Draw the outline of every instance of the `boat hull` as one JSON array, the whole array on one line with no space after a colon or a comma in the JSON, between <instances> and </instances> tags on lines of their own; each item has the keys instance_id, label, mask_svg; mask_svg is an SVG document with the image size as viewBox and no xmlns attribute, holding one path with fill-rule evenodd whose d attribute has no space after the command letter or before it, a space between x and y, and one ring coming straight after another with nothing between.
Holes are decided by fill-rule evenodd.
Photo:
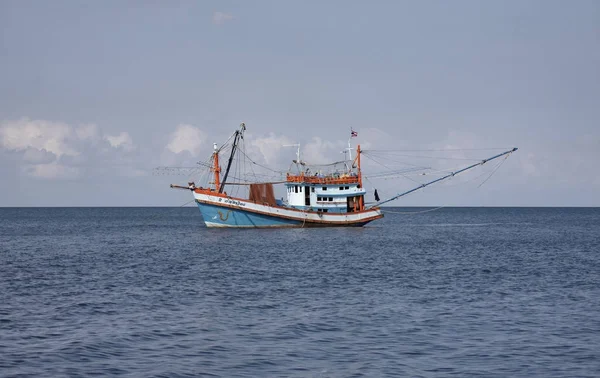
<instances>
[{"instance_id":1,"label":"boat hull","mask_svg":"<svg viewBox=\"0 0 600 378\"><path fill-rule=\"evenodd\" d=\"M196 202L207 227L238 227L242 228L281 227L299 227L301 222L296 220L282 219L276 217L254 213L242 210Z\"/></svg>"},{"instance_id":2,"label":"boat hull","mask_svg":"<svg viewBox=\"0 0 600 378\"><path fill-rule=\"evenodd\" d=\"M379 209L371 209L355 213L333 214L321 213L255 203L250 201L194 192L194 197L207 227L261 228L335 227L360 227L376 219L383 217Z\"/></svg>"}]
</instances>

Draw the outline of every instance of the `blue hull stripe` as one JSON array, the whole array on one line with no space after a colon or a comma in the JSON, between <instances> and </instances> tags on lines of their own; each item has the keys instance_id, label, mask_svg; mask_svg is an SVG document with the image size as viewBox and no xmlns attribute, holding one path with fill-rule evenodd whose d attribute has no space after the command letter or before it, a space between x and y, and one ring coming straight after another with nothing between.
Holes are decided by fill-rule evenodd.
<instances>
[{"instance_id":1,"label":"blue hull stripe","mask_svg":"<svg viewBox=\"0 0 600 378\"><path fill-rule=\"evenodd\" d=\"M198 207L205 222L211 223L215 226L240 227L297 227L302 225L302 221L293 220L255 213L241 210L221 207L211 205L197 202Z\"/></svg>"}]
</instances>

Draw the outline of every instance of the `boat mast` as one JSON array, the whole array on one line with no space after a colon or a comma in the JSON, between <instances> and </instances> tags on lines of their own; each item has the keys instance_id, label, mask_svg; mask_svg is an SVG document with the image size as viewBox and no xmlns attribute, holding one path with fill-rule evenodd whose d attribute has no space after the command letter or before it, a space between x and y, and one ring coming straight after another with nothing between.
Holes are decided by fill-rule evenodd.
<instances>
[{"instance_id":1,"label":"boat mast","mask_svg":"<svg viewBox=\"0 0 600 378\"><path fill-rule=\"evenodd\" d=\"M358 183L359 188L362 188L362 181L361 160L361 151L360 144L358 144L357 147L357 154L355 159L352 164L352 167L354 167L356 162L357 171ZM359 200L359 209L360 211L364 210L364 197L360 195Z\"/></svg>"},{"instance_id":2,"label":"boat mast","mask_svg":"<svg viewBox=\"0 0 600 378\"><path fill-rule=\"evenodd\" d=\"M234 134L234 138L230 155L225 173L223 179L222 184L218 188L218 192L221 193L224 191L225 184L229 173L238 144L240 139L243 135L243 131L245 130L245 124L241 122L240 130L236 130Z\"/></svg>"},{"instance_id":3,"label":"boat mast","mask_svg":"<svg viewBox=\"0 0 600 378\"><path fill-rule=\"evenodd\" d=\"M219 157L218 148L216 143L213 144L214 149L213 156L213 165L211 168L214 174L214 178L215 190L219 190L220 184L220 174Z\"/></svg>"},{"instance_id":4,"label":"boat mast","mask_svg":"<svg viewBox=\"0 0 600 378\"><path fill-rule=\"evenodd\" d=\"M352 161L352 157L351 150L352 150L351 145L351 138L349 138L348 141L348 149L347 147L348 153L348 160L351 161Z\"/></svg>"},{"instance_id":5,"label":"boat mast","mask_svg":"<svg viewBox=\"0 0 600 378\"><path fill-rule=\"evenodd\" d=\"M360 144L358 144L357 147L357 170L359 185L361 189L363 187L362 183L361 162L361 151ZM364 196L360 196L359 199L359 209L360 211L364 210Z\"/></svg>"},{"instance_id":6,"label":"boat mast","mask_svg":"<svg viewBox=\"0 0 600 378\"><path fill-rule=\"evenodd\" d=\"M399 194L384 201L377 203L377 207L385 203L389 202L406 195L428 186L459 174L476 167L484 164L487 162L509 154L518 150L516 147L512 149L483 160L477 163L471 165L467 167L451 173L447 175L429 182L407 191ZM360 167L359 169L359 181L360 179ZM360 166L360 160L358 160L359 164Z\"/></svg>"}]
</instances>

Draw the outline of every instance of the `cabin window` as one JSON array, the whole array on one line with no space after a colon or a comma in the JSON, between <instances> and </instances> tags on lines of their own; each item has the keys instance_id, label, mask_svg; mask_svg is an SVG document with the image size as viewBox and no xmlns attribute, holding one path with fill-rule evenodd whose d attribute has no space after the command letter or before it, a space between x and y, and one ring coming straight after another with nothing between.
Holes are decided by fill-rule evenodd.
<instances>
[{"instance_id":1,"label":"cabin window","mask_svg":"<svg viewBox=\"0 0 600 378\"><path fill-rule=\"evenodd\" d=\"M315 191L315 187L311 187L311 192L314 193Z\"/></svg>"},{"instance_id":2,"label":"cabin window","mask_svg":"<svg viewBox=\"0 0 600 378\"><path fill-rule=\"evenodd\" d=\"M349 186L346 186L345 189L348 190L349 188Z\"/></svg>"},{"instance_id":3,"label":"cabin window","mask_svg":"<svg viewBox=\"0 0 600 378\"><path fill-rule=\"evenodd\" d=\"M329 201L333 201L333 197L329 197L328 199Z\"/></svg>"},{"instance_id":4,"label":"cabin window","mask_svg":"<svg viewBox=\"0 0 600 378\"><path fill-rule=\"evenodd\" d=\"M323 212L328 212L328 209L323 209Z\"/></svg>"},{"instance_id":5,"label":"cabin window","mask_svg":"<svg viewBox=\"0 0 600 378\"><path fill-rule=\"evenodd\" d=\"M303 192L303 188L301 185L299 188L299 192Z\"/></svg>"},{"instance_id":6,"label":"cabin window","mask_svg":"<svg viewBox=\"0 0 600 378\"><path fill-rule=\"evenodd\" d=\"M344 190L344 187L339 187L339 190Z\"/></svg>"},{"instance_id":7,"label":"cabin window","mask_svg":"<svg viewBox=\"0 0 600 378\"><path fill-rule=\"evenodd\" d=\"M327 187L323 187L322 190L325 191L327 190Z\"/></svg>"},{"instance_id":8,"label":"cabin window","mask_svg":"<svg viewBox=\"0 0 600 378\"><path fill-rule=\"evenodd\" d=\"M298 193L298 187L296 184L295 189L295 193Z\"/></svg>"}]
</instances>

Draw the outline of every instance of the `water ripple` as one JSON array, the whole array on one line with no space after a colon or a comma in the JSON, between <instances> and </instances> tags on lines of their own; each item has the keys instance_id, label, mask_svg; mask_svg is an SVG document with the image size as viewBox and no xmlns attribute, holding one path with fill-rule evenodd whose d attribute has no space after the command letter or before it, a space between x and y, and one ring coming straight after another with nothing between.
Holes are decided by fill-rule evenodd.
<instances>
[{"instance_id":1,"label":"water ripple","mask_svg":"<svg viewBox=\"0 0 600 378\"><path fill-rule=\"evenodd\" d=\"M377 224L362 229L206 230L196 209L87 208L81 209L0 209L0 376L35 376L244 377L283 376L311 377L436 376L529 377L600 377L600 209L444 209L414 216L389 214Z\"/></svg>"}]
</instances>

